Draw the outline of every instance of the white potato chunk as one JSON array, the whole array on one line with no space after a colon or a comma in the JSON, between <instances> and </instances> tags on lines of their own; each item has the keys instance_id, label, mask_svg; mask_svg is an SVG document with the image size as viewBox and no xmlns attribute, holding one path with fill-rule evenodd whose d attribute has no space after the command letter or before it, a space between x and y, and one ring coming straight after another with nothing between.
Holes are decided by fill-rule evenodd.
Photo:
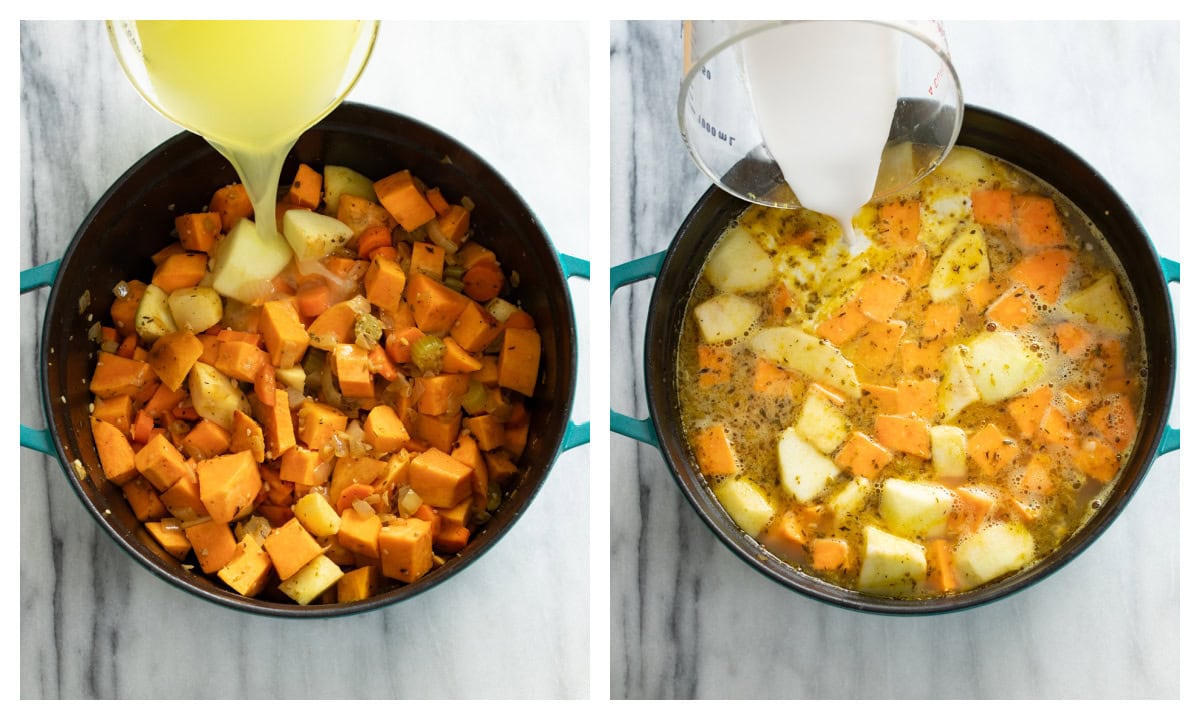
<instances>
[{"instance_id":1,"label":"white potato chunk","mask_svg":"<svg viewBox=\"0 0 1200 720\"><path fill-rule=\"evenodd\" d=\"M994 403L1015 396L1035 383L1044 373L1044 364L1039 356L1028 348L1015 333L1001 331L993 332L985 331L968 341L964 358L967 370L984 403Z\"/></svg>"},{"instance_id":2,"label":"white potato chunk","mask_svg":"<svg viewBox=\"0 0 1200 720\"><path fill-rule=\"evenodd\" d=\"M168 298L168 304L178 329L196 334L201 333L220 322L223 314L223 304L219 293L211 287L192 287L173 291Z\"/></svg>"},{"instance_id":3,"label":"white potato chunk","mask_svg":"<svg viewBox=\"0 0 1200 720\"><path fill-rule=\"evenodd\" d=\"M283 214L283 234L298 260L317 260L325 257L342 248L353 235L353 230L344 223L335 218L306 209L291 209Z\"/></svg>"},{"instance_id":4,"label":"white potato chunk","mask_svg":"<svg viewBox=\"0 0 1200 720\"><path fill-rule=\"evenodd\" d=\"M300 605L307 605L336 583L344 574L340 567L322 553L313 559L285 581L281 583L279 587L281 591Z\"/></svg>"},{"instance_id":5,"label":"white potato chunk","mask_svg":"<svg viewBox=\"0 0 1200 720\"><path fill-rule=\"evenodd\" d=\"M772 327L759 332L751 341L751 346L757 354L777 364L790 368L826 385L850 398L861 398L861 388L853 365L836 347L796 327Z\"/></svg>"},{"instance_id":6,"label":"white potato chunk","mask_svg":"<svg viewBox=\"0 0 1200 720\"><path fill-rule=\"evenodd\" d=\"M959 544L954 553L955 565L970 587L1019 569L1029 563L1034 558L1034 541L1027 529L1019 523L1009 523L991 525L968 537Z\"/></svg>"},{"instance_id":7,"label":"white potato chunk","mask_svg":"<svg viewBox=\"0 0 1200 720\"><path fill-rule=\"evenodd\" d=\"M935 533L944 528L954 503L954 495L950 490L940 485L889 478L883 484L880 496L880 515L893 533L903 536L914 537Z\"/></svg>"},{"instance_id":8,"label":"white potato chunk","mask_svg":"<svg viewBox=\"0 0 1200 720\"><path fill-rule=\"evenodd\" d=\"M927 565L924 546L920 544L891 534L875 526L866 526L863 531L865 548L863 561L858 580L859 589L870 592L903 592L912 590L926 577Z\"/></svg>"},{"instance_id":9,"label":"white potato chunk","mask_svg":"<svg viewBox=\"0 0 1200 720\"><path fill-rule=\"evenodd\" d=\"M1080 316L1087 322L1120 335L1127 335L1132 327L1132 321L1115 276L1111 273L1106 273L1095 283L1071 295L1063 301L1063 305L1067 310Z\"/></svg>"},{"instance_id":10,"label":"white potato chunk","mask_svg":"<svg viewBox=\"0 0 1200 720\"><path fill-rule=\"evenodd\" d=\"M852 427L846 416L829 398L825 392L810 386L803 404L800 417L794 426L803 437L822 453L831 454L842 444L851 432Z\"/></svg>"},{"instance_id":11,"label":"white potato chunk","mask_svg":"<svg viewBox=\"0 0 1200 720\"><path fill-rule=\"evenodd\" d=\"M251 411L247 399L236 383L212 366L202 362L196 362L190 371L188 383L190 398L198 415L215 423L227 430L232 430L234 410L240 410L248 415Z\"/></svg>"},{"instance_id":12,"label":"white potato chunk","mask_svg":"<svg viewBox=\"0 0 1200 720\"><path fill-rule=\"evenodd\" d=\"M714 494L734 522L745 532L752 537L757 537L771 520L774 514L774 508L760 487L751 481L740 477L730 477L717 484L714 489Z\"/></svg>"},{"instance_id":13,"label":"white potato chunk","mask_svg":"<svg viewBox=\"0 0 1200 720\"><path fill-rule=\"evenodd\" d=\"M874 487L872 481L860 476L849 481L830 498L827 506L834 514L836 520L840 523L846 518L856 513L866 504L870 497Z\"/></svg>"},{"instance_id":14,"label":"white potato chunk","mask_svg":"<svg viewBox=\"0 0 1200 720\"><path fill-rule=\"evenodd\" d=\"M945 351L943 360L944 370L938 390L938 407L943 420L948 421L953 419L964 409L980 399L980 394L967 368L965 360L966 347L962 345L955 345Z\"/></svg>"},{"instance_id":15,"label":"white potato chunk","mask_svg":"<svg viewBox=\"0 0 1200 720\"><path fill-rule=\"evenodd\" d=\"M967 189L975 189L988 183L995 177L995 170L992 161L981 152L966 147L955 147L939 165L935 171L935 176L949 180L962 186Z\"/></svg>"},{"instance_id":16,"label":"white potato chunk","mask_svg":"<svg viewBox=\"0 0 1200 720\"><path fill-rule=\"evenodd\" d=\"M288 388L299 391L303 391L306 377L303 367L296 365L288 368L276 368L275 373L276 379Z\"/></svg>"},{"instance_id":17,"label":"white potato chunk","mask_svg":"<svg viewBox=\"0 0 1200 720\"><path fill-rule=\"evenodd\" d=\"M276 232L267 238L260 237L254 221L243 218L237 223L226 237L220 241L215 249L212 266L212 287L223 296L252 304L266 296L271 290L270 281L291 261L293 254L292 249L283 237Z\"/></svg>"},{"instance_id":18,"label":"white potato chunk","mask_svg":"<svg viewBox=\"0 0 1200 720\"><path fill-rule=\"evenodd\" d=\"M320 538L336 535L340 528L340 517L323 494L312 492L306 494L294 503L293 510L295 516L302 526L315 537Z\"/></svg>"},{"instance_id":19,"label":"white potato chunk","mask_svg":"<svg viewBox=\"0 0 1200 720\"><path fill-rule=\"evenodd\" d=\"M378 201L377 195L374 189L374 183L371 179L352 169L343 166L327 165L324 169L323 175L325 211L327 215L336 216L341 195L346 194L362 198L374 202Z\"/></svg>"},{"instance_id":20,"label":"white potato chunk","mask_svg":"<svg viewBox=\"0 0 1200 720\"><path fill-rule=\"evenodd\" d=\"M826 487L840 472L839 468L827 457L799 436L794 427L789 427L781 433L778 443L778 455L780 480L784 488L800 502L807 502L821 493Z\"/></svg>"},{"instance_id":21,"label":"white potato chunk","mask_svg":"<svg viewBox=\"0 0 1200 720\"><path fill-rule=\"evenodd\" d=\"M735 226L726 231L710 254L703 273L718 290L729 293L750 293L762 290L769 286L774 278L774 266L771 258L750 233L740 226Z\"/></svg>"},{"instance_id":22,"label":"white potato chunk","mask_svg":"<svg viewBox=\"0 0 1200 720\"><path fill-rule=\"evenodd\" d=\"M980 226L971 221L962 225L935 265L931 273L928 287L931 299L937 303L953 297L968 287L989 277L990 267L984 233Z\"/></svg>"},{"instance_id":23,"label":"white potato chunk","mask_svg":"<svg viewBox=\"0 0 1200 720\"><path fill-rule=\"evenodd\" d=\"M757 320L761 313L761 308L758 304L739 295L723 294L707 300L694 308L694 314L702 337L706 343L716 343L731 339L741 338Z\"/></svg>"},{"instance_id":24,"label":"white potato chunk","mask_svg":"<svg viewBox=\"0 0 1200 720\"><path fill-rule=\"evenodd\" d=\"M177 326L170 309L168 301L169 297L166 292L154 284L149 284L146 289L137 307L135 318L135 329L138 335L144 340L152 341L177 330Z\"/></svg>"},{"instance_id":25,"label":"white potato chunk","mask_svg":"<svg viewBox=\"0 0 1200 720\"><path fill-rule=\"evenodd\" d=\"M939 480L947 480L951 481L965 479L967 470L967 437L965 432L961 427L944 425L937 425L930 428L932 462L935 475Z\"/></svg>"}]
</instances>

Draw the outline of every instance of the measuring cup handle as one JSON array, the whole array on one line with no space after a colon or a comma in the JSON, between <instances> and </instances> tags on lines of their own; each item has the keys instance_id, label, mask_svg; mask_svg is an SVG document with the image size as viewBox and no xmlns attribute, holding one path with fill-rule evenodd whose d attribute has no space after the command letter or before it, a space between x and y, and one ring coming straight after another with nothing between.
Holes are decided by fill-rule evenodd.
<instances>
[{"instance_id":1,"label":"measuring cup handle","mask_svg":"<svg viewBox=\"0 0 1200 720\"><path fill-rule=\"evenodd\" d=\"M21 294L52 285L59 269L61 262L61 258L20 272L20 286ZM20 429L20 446L38 451L48 455L55 455L55 449L51 433L45 429L35 429L21 424Z\"/></svg>"},{"instance_id":2,"label":"measuring cup handle","mask_svg":"<svg viewBox=\"0 0 1200 720\"><path fill-rule=\"evenodd\" d=\"M559 451L562 452L590 442L590 422L578 423L569 420ZM567 278L577 277L590 280L590 262L564 253L559 253L558 256L561 268Z\"/></svg>"},{"instance_id":3,"label":"measuring cup handle","mask_svg":"<svg viewBox=\"0 0 1200 720\"><path fill-rule=\"evenodd\" d=\"M658 277L666 251L657 253L613 267L610 272L610 300L618 288L643 280ZM654 447L659 448L658 437L650 418L640 419L631 417L610 409L610 429L616 433Z\"/></svg>"},{"instance_id":4,"label":"measuring cup handle","mask_svg":"<svg viewBox=\"0 0 1200 720\"><path fill-rule=\"evenodd\" d=\"M1180 429L1168 424L1165 428L1156 454L1160 456L1180 449ZM1169 284L1178 284L1180 280L1180 262L1159 256L1159 258L1165 281Z\"/></svg>"}]
</instances>

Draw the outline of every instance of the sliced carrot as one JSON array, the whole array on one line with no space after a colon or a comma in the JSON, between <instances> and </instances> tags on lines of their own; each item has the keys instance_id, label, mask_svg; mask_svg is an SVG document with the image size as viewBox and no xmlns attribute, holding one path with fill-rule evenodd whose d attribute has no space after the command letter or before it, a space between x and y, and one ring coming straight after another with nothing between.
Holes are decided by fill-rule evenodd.
<instances>
[{"instance_id":1,"label":"sliced carrot","mask_svg":"<svg viewBox=\"0 0 1200 720\"><path fill-rule=\"evenodd\" d=\"M464 293L469 297L479 302L486 302L498 296L504 285L504 276L498 264L494 263L480 262L473 266L463 275Z\"/></svg>"}]
</instances>

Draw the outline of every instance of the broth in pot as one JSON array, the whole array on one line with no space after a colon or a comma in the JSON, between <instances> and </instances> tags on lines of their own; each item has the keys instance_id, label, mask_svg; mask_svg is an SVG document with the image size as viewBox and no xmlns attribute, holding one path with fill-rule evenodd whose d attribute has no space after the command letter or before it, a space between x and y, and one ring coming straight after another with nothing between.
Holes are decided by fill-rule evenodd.
<instances>
[{"instance_id":1,"label":"broth in pot","mask_svg":"<svg viewBox=\"0 0 1200 720\"><path fill-rule=\"evenodd\" d=\"M852 255L835 220L813 212L752 206L722 234L691 294L677 362L678 409L693 461L732 520L770 552L806 573L867 594L920 598L958 593L1019 571L1052 553L1104 503L1138 434L1147 362L1139 316L1128 282L1103 238L1075 206L1038 179L995 157L957 147L937 169L909 192L866 205L854 219L854 229L867 248Z\"/></svg>"}]
</instances>

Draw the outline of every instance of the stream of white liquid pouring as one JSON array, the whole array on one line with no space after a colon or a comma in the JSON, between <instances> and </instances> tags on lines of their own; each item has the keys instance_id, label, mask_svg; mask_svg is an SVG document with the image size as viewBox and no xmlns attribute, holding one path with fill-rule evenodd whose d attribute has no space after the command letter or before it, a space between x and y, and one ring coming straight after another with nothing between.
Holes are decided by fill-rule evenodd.
<instances>
[{"instance_id":1,"label":"stream of white liquid pouring","mask_svg":"<svg viewBox=\"0 0 1200 720\"><path fill-rule=\"evenodd\" d=\"M895 30L867 23L795 23L751 36L742 43L742 60L756 115L765 143L783 172L785 179L802 206L837 219L852 254L863 250L867 240L856 238L851 219L872 198L884 147L887 141L898 97L898 45Z\"/></svg>"}]
</instances>

